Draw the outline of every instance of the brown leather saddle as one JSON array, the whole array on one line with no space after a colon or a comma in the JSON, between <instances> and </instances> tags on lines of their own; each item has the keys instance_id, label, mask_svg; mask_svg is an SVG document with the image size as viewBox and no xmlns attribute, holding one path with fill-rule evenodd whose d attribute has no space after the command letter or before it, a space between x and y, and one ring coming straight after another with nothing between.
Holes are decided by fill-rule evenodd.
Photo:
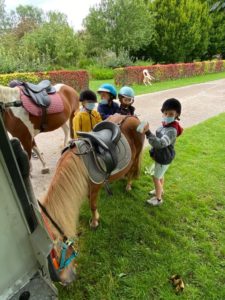
<instances>
[{"instance_id":1,"label":"brown leather saddle","mask_svg":"<svg viewBox=\"0 0 225 300\"><path fill-rule=\"evenodd\" d=\"M91 132L76 132L79 137L79 140L73 140L73 144L75 144L78 152L77 154L81 156L88 171L90 180L95 183L98 184L106 182L110 175L113 175L127 167L130 162L131 158L131 150L129 145L124 135L121 133L120 128L117 124L108 121L104 121L97 124Z\"/></svg>"}]
</instances>

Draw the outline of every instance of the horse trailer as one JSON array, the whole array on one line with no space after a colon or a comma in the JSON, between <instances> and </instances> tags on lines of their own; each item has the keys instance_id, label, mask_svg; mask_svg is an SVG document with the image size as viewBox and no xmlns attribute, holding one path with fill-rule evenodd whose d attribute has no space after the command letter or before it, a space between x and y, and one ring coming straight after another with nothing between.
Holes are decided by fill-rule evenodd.
<instances>
[{"instance_id":1,"label":"horse trailer","mask_svg":"<svg viewBox=\"0 0 225 300\"><path fill-rule=\"evenodd\" d=\"M10 140L4 126L1 113L0 111L0 135L1 139L0 146L0 246L0 300L13 299L25 300L28 299L34 300L45 299L57 299L57 290L51 280L52 271L49 265L49 255L52 248L52 243L44 227L36 199L35 199L31 183L29 177L29 161L27 155L22 149L20 143L17 139Z\"/></svg>"}]
</instances>

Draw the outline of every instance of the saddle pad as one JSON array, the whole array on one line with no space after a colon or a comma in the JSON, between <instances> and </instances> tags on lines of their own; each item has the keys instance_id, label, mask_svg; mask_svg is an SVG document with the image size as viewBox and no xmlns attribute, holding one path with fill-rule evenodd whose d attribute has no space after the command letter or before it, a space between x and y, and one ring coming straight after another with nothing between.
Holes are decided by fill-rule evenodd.
<instances>
[{"instance_id":1,"label":"saddle pad","mask_svg":"<svg viewBox=\"0 0 225 300\"><path fill-rule=\"evenodd\" d=\"M98 159L94 152L89 152L88 154L82 155L81 156L88 171L89 177L92 182L96 184L100 184L104 182L106 178L106 174L99 166ZM116 168L112 171L111 175L115 175L116 174L127 167L131 160L131 150L128 142L123 134L121 134L121 137L116 146L116 154L118 158L118 162ZM91 146L88 141L84 139L80 139L75 141L77 149L80 154L84 153L89 150Z\"/></svg>"},{"instance_id":2,"label":"saddle pad","mask_svg":"<svg viewBox=\"0 0 225 300\"><path fill-rule=\"evenodd\" d=\"M33 103L32 99L24 94L22 90L21 91L20 98L22 102L22 104L25 110L29 112L31 115L39 117L42 116L42 108L38 107L37 105ZM56 94L52 94L47 95L50 97L50 104L46 111L47 111L47 114L51 114L58 113L62 112L64 110L64 106L61 98L58 93L54 93Z\"/></svg>"}]
</instances>

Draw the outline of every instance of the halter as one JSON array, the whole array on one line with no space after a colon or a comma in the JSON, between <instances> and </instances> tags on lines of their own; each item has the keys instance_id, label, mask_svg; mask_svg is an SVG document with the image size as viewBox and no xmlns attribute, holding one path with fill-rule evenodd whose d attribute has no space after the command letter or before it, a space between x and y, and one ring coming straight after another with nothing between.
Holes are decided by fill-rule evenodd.
<instances>
[{"instance_id":1,"label":"halter","mask_svg":"<svg viewBox=\"0 0 225 300\"><path fill-rule=\"evenodd\" d=\"M56 223L49 214L45 207L41 204L39 200L38 199L38 203L42 210L45 216L50 220L53 225L63 237L63 241L60 242L61 252L60 262L58 263L57 259L56 259L55 255L52 257L53 261L53 263L58 272L60 272L65 268L77 257L78 253L75 249L74 246L75 241L73 239L69 239L64 233L60 227ZM72 252L69 258L66 259L66 253L68 249L68 248L72 248ZM46 222L45 221L47 229L53 240L54 240L53 235L50 230ZM52 254L56 254L54 252L53 250Z\"/></svg>"}]
</instances>

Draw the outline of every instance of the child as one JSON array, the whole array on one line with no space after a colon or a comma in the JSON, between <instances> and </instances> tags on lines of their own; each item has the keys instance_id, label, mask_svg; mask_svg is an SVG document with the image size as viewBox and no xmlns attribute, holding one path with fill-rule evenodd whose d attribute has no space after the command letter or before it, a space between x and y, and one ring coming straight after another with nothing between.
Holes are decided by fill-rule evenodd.
<instances>
[{"instance_id":1,"label":"child","mask_svg":"<svg viewBox=\"0 0 225 300\"><path fill-rule=\"evenodd\" d=\"M181 103L176 99L172 98L165 101L162 106L163 120L162 125L156 131L156 136L149 130L149 124L143 122L138 126L137 131L141 132L145 132L148 141L152 147L150 151L150 155L155 161L150 170L153 180L155 188L154 190L148 193L155 196L148 200L147 201L148 204L155 206L161 205L163 202L162 196L164 192L163 188L164 184L164 175L171 163L175 156L174 144L177 136L181 135L183 129L176 120L178 120L181 113Z\"/></svg>"},{"instance_id":2,"label":"child","mask_svg":"<svg viewBox=\"0 0 225 300\"><path fill-rule=\"evenodd\" d=\"M84 131L86 132L91 131L96 124L102 121L100 114L95 110L94 111L95 105L96 102L97 104L97 99L96 95L93 91L89 90L85 90L80 93L80 101L82 105L79 111L75 112L75 115L73 119L73 125L74 135L76 138L76 131Z\"/></svg>"},{"instance_id":3,"label":"child","mask_svg":"<svg viewBox=\"0 0 225 300\"><path fill-rule=\"evenodd\" d=\"M111 84L105 83L107 84L102 84L98 90L99 91L97 91L101 98L100 102L98 106L98 111L100 114L103 120L116 113L118 113L119 107L119 105L115 102L112 100L116 99L117 93L117 92L114 86Z\"/></svg>"},{"instance_id":4,"label":"child","mask_svg":"<svg viewBox=\"0 0 225 300\"><path fill-rule=\"evenodd\" d=\"M134 115L135 108L132 105L134 101L134 93L133 89L127 86L125 86L121 88L118 95L119 99L119 100L121 104L119 108L119 113L123 115Z\"/></svg>"}]
</instances>

